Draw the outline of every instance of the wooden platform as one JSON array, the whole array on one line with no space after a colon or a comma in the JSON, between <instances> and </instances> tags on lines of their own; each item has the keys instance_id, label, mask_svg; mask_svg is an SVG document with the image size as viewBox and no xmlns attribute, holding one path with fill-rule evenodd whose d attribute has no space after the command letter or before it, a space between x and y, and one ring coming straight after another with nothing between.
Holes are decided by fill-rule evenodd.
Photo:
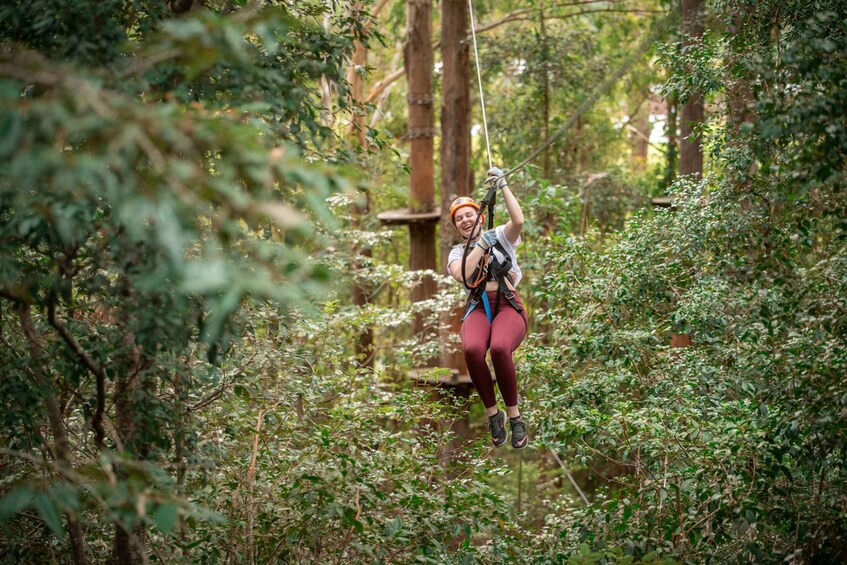
<instances>
[{"instance_id":1,"label":"wooden platform","mask_svg":"<svg viewBox=\"0 0 847 565\"><path fill-rule=\"evenodd\" d=\"M674 202L674 197L668 196L664 196L658 197L651 198L651 205L658 207L669 208L675 207Z\"/></svg>"},{"instance_id":2,"label":"wooden platform","mask_svg":"<svg viewBox=\"0 0 847 565\"><path fill-rule=\"evenodd\" d=\"M449 374L444 373L445 369L429 368L422 368L409 371L408 376L413 380L425 384L445 386L472 386L472 382L468 374L459 374L456 369L449 369Z\"/></svg>"},{"instance_id":3,"label":"wooden platform","mask_svg":"<svg viewBox=\"0 0 847 565\"><path fill-rule=\"evenodd\" d=\"M401 209L389 210L376 215L383 225L405 225L423 223L434 223L438 222L441 216L440 210L436 210L432 212L414 212L406 208Z\"/></svg>"}]
</instances>

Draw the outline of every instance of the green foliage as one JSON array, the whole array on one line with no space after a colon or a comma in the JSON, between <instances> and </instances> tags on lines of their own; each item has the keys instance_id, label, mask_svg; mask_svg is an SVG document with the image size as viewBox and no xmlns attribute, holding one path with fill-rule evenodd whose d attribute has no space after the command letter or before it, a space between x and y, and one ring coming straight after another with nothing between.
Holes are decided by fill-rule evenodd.
<instances>
[{"instance_id":1,"label":"green foliage","mask_svg":"<svg viewBox=\"0 0 847 565\"><path fill-rule=\"evenodd\" d=\"M575 463L614 474L619 487L598 490L591 504L558 518L541 542L574 556L582 543L591 548L619 547L638 557L654 552L685 561L746 562L838 562L846 555L843 498L847 489L844 472L843 381L847 352L844 329L845 176L844 118L833 113L845 96L844 31L845 10L836 3L775 11L775 3L723 3L718 15L739 25L738 12L744 13L742 38L726 37L727 58L758 86L750 103L750 122L740 126L730 120L716 136L715 174L701 184L676 184L677 210L635 217L599 257L586 243L568 239L565 248L550 253L544 285L555 341L526 353L534 364L534 412L545 415L541 426L545 440ZM762 40L755 27L764 19L777 28L779 47ZM689 334L695 344L685 349L670 349L671 334Z\"/></svg>"},{"instance_id":2,"label":"green foliage","mask_svg":"<svg viewBox=\"0 0 847 565\"><path fill-rule=\"evenodd\" d=\"M85 541L71 523L113 524L130 535L152 525L167 533L185 518L208 521L216 515L193 505L178 488L199 437L185 417L197 392L221 381L220 363L246 325L232 317L246 300L273 301L282 311L305 310L329 285L329 272L313 255L321 243L313 226L333 222L324 199L350 185L336 170L305 162L301 147L319 144L320 127L297 130L298 149L278 137L316 119L309 81L335 74L350 40L291 15L285 6L240 11L229 17L205 11L177 20L165 19L164 6L122 4L106 23L98 17L109 6L42 2L32 6L3 6L3 39L27 42L32 49L4 42L0 56L0 313L2 320L4 444L10 449L4 473L6 530L24 532L39 524L25 510L31 498L41 522L56 536L78 549ZM42 555L26 535L11 535L3 552ZM277 91L283 76L300 88ZM278 112L259 99L272 97ZM122 560L118 540L113 559ZM106 535L97 528L86 528L93 535ZM31 456L42 450L45 462Z\"/></svg>"},{"instance_id":3,"label":"green foliage","mask_svg":"<svg viewBox=\"0 0 847 565\"><path fill-rule=\"evenodd\" d=\"M240 376L230 401L213 405L195 414L200 426L220 431L197 451L198 465L188 486L204 504L229 518L220 528L190 527L197 546L185 555L205 563L233 551L246 558L241 541L250 527L255 535L255 558L258 562L283 561L376 562L449 562L486 561L484 550L471 543L477 535L497 536L501 529L498 518L505 510L502 498L481 482L479 477L500 472L496 461L485 459L478 443L451 467L447 477L439 459L452 435L437 422L451 419L457 407L433 401L427 391L387 386L368 371L345 368L348 352L337 342L338 330L330 317L324 324L296 323L279 332L278 313L263 306L243 312L254 322L254 333L228 361ZM261 421L253 487L247 482L257 422Z\"/></svg>"},{"instance_id":4,"label":"green foliage","mask_svg":"<svg viewBox=\"0 0 847 565\"><path fill-rule=\"evenodd\" d=\"M391 246L384 236L350 228L346 212L352 170L316 163L348 161L354 154L329 131L317 91L317 80L335 81L337 97L346 96L342 68L353 38L368 40L362 12L329 12L324 4L295 2L234 10L212 5L176 19L161 5L119 3L104 28L96 10L60 2L2 7L4 49L0 58L0 319L4 456L0 509L3 556L38 561L54 560L54 547L99 562L142 562L144 552L161 561L277 560L466 562L492 560L476 537L499 537L506 508L501 498L474 473L502 473L475 444L445 479L442 455L451 434L427 423L455 416L455 406L435 403L420 391L397 395L392 380L437 351L437 345L406 338L412 313L428 311L432 322L458 297L451 287L430 304L407 308L408 300L381 300L377 293L404 294L421 276L390 265L370 265L355 279L376 289L373 303L360 310L341 307L336 299L315 307L334 283L352 281L353 249ZM386 375L356 369L348 349L363 327L393 328L401 337L377 344L398 353L380 355L393 369Z\"/></svg>"},{"instance_id":5,"label":"green foliage","mask_svg":"<svg viewBox=\"0 0 847 565\"><path fill-rule=\"evenodd\" d=\"M164 0L140 1L129 3L118 0L108 0L100 2L75 2L68 0L36 0L31 2L10 0L0 8L0 39L26 45L51 57L72 59L88 65L95 65L112 62L121 55L123 46L130 36L142 40L156 29L167 16L167 4Z\"/></svg>"}]
</instances>

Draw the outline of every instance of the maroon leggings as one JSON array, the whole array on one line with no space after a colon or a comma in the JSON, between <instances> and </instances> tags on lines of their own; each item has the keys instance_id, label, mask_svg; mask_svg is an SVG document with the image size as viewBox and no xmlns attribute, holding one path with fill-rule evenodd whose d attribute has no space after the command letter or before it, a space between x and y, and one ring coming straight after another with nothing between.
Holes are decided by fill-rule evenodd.
<instances>
[{"instance_id":1,"label":"maroon leggings","mask_svg":"<svg viewBox=\"0 0 847 565\"><path fill-rule=\"evenodd\" d=\"M495 301L499 299L499 309L492 323L488 320L481 300L463 322L460 333L465 357L471 379L486 408L490 408L496 405L493 381L485 357L489 348L499 388L506 406L517 406L517 378L512 354L523 340L527 332L526 311L518 313L505 297L500 292L487 292L493 315L495 308ZM515 299L523 307L521 299L515 293Z\"/></svg>"}]
</instances>

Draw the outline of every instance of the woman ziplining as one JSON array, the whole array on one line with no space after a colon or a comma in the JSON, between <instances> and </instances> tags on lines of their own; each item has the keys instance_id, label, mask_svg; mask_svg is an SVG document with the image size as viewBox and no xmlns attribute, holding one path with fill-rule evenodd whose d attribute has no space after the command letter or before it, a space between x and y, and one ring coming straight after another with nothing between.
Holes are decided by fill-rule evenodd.
<instances>
[{"instance_id":1,"label":"woman ziplining","mask_svg":"<svg viewBox=\"0 0 847 565\"><path fill-rule=\"evenodd\" d=\"M447 263L448 272L468 289L469 295L460 333L465 357L471 379L486 409L494 447L501 447L508 439L504 421L508 415L512 446L517 449L525 448L530 440L518 406L517 379L512 355L526 335L528 324L526 310L515 288L523 277L514 251L521 241L523 214L516 198L509 188L506 179L525 166L547 148L564 136L576 120L613 86L668 28L678 15L678 6L656 24L634 53L587 97L560 129L547 139L526 158L507 172L493 166L475 28L472 0L468 0L472 41L489 169L486 182L490 190L480 203L468 197L457 197L450 206L450 220L466 242L451 249ZM502 193L509 217L508 223L492 229L494 196L498 190ZM497 407L493 381L485 357L489 350L500 390L506 409L505 413ZM483 212L488 206L490 229L483 231Z\"/></svg>"},{"instance_id":2,"label":"woman ziplining","mask_svg":"<svg viewBox=\"0 0 847 565\"><path fill-rule=\"evenodd\" d=\"M488 172L489 195L482 202L490 202L495 190L501 192L509 217L508 223L483 232L484 222L483 207L472 198L460 197L454 200L450 208L451 221L465 241L452 249L448 257L447 266L448 272L468 289L468 298L460 332L464 354L470 377L486 409L494 447L500 447L508 440L504 420L508 415L512 447L516 449L526 448L529 440L525 424L519 411L517 378L512 355L526 335L528 324L525 307L515 288L523 277L514 251L521 242L521 233L524 220L520 205L508 186L501 170L493 166ZM485 354L490 350L497 381L506 409L505 413L497 407L493 382Z\"/></svg>"}]
</instances>

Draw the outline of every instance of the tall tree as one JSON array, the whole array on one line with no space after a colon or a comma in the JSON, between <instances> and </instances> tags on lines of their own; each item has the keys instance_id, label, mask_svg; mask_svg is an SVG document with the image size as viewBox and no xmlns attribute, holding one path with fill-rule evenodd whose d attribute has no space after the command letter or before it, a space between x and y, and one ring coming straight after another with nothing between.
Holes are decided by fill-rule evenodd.
<instances>
[{"instance_id":1,"label":"tall tree","mask_svg":"<svg viewBox=\"0 0 847 565\"><path fill-rule=\"evenodd\" d=\"M704 100L702 91L695 89L684 102L681 110L680 121L681 138L680 143L680 176L693 175L697 177L702 176L703 168L703 155L701 137L699 131L704 121ZM702 39L705 30L704 19L704 0L681 0L681 13L682 49L684 55L696 47Z\"/></svg>"},{"instance_id":2,"label":"tall tree","mask_svg":"<svg viewBox=\"0 0 847 565\"><path fill-rule=\"evenodd\" d=\"M367 128L365 123L366 109L364 105L365 99L365 78L368 59L368 48L363 38L357 38L353 44L353 49L347 74L347 81L349 85L351 118L348 133L355 141L360 151L367 149ZM364 366L372 367L374 359L373 344L373 328L365 328L358 336L355 343L357 357ZM362 225L362 220L370 211L370 194L366 190L361 201L354 202L351 209L353 227L359 229ZM358 306L365 306L369 301L369 289L357 282L351 289L352 302ZM365 32L369 31L373 20L387 4L387 0L380 0L370 11L370 17L364 27ZM357 0L350 8L350 17L357 20L361 19L364 12L364 2ZM364 258L372 256L370 249L357 248L352 251ZM361 261L354 260L354 268L361 267Z\"/></svg>"},{"instance_id":3,"label":"tall tree","mask_svg":"<svg viewBox=\"0 0 847 565\"><path fill-rule=\"evenodd\" d=\"M446 265L446 260L452 246L461 241L446 212L454 198L470 193L470 75L469 45L466 40L469 20L468 5L465 0L442 0L442 31L441 49L442 61L442 94L440 118L441 140L441 195L440 250L442 273ZM459 368L463 366L464 360L460 352L450 353L442 351L441 363L446 366ZM444 321L455 331L460 323L458 312L446 312Z\"/></svg>"},{"instance_id":4,"label":"tall tree","mask_svg":"<svg viewBox=\"0 0 847 565\"><path fill-rule=\"evenodd\" d=\"M408 125L407 134L410 144L410 209L412 213L432 213L434 209L434 121L432 27L432 6L430 0L408 0L407 5L407 42L405 46L405 66L407 77ZM409 223L411 249L410 256L410 270L436 270L435 223L430 221L413 221ZM435 281L426 275L412 290L412 302L419 302L432 296L435 291ZM413 333L422 338L423 322L422 317L417 316L413 325Z\"/></svg>"}]
</instances>

